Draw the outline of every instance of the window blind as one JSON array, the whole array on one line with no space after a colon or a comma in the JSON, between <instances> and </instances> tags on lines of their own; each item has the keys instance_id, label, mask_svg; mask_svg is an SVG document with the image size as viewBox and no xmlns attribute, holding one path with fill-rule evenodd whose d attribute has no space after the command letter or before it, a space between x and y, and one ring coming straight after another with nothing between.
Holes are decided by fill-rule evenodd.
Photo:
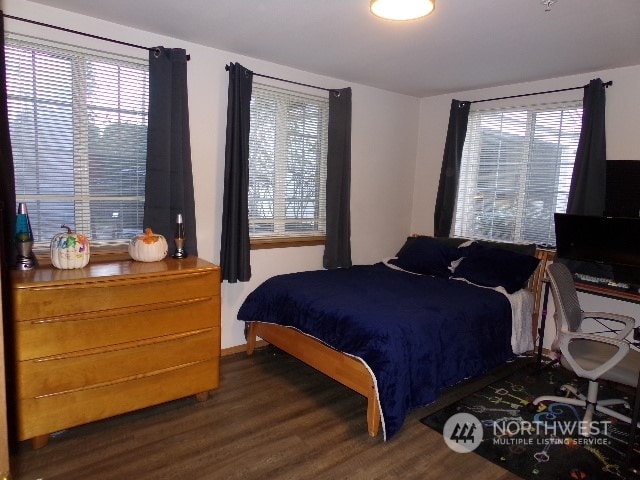
<instances>
[{"instance_id":1,"label":"window blind","mask_svg":"<svg viewBox=\"0 0 640 480\"><path fill-rule=\"evenodd\" d=\"M16 200L27 204L36 244L46 245L63 224L89 236L93 244L115 242L122 243L141 230L143 218L148 100L148 68L145 61L122 58L96 51L57 45L10 35L5 45L9 121L16 181Z\"/></svg>"},{"instance_id":2,"label":"window blind","mask_svg":"<svg viewBox=\"0 0 640 480\"><path fill-rule=\"evenodd\" d=\"M250 237L256 239L261 238L315 236L325 234L326 163L328 128L328 99L265 85L254 82L251 105L249 161L249 191L248 200Z\"/></svg>"},{"instance_id":3,"label":"window blind","mask_svg":"<svg viewBox=\"0 0 640 480\"><path fill-rule=\"evenodd\" d=\"M461 166L461 173L456 206L454 233L459 236L517 242L524 241L555 245L553 212L565 212L575 157L581 128L582 101L470 112Z\"/></svg>"}]
</instances>

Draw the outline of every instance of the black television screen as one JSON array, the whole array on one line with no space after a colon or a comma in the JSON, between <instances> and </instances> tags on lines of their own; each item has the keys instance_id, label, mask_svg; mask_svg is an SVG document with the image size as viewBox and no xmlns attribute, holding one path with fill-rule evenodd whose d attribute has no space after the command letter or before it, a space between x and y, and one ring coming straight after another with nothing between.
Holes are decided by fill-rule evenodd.
<instances>
[{"instance_id":1,"label":"black television screen","mask_svg":"<svg viewBox=\"0 0 640 480\"><path fill-rule=\"evenodd\" d=\"M580 265L584 270L572 269L576 273L590 273L595 271L594 267L601 266L599 271L611 272L611 277L617 281L636 284L640 283L640 218L593 216L578 215L554 213L557 255L561 259L579 261L573 265ZM588 263L596 264L589 268ZM610 267L603 270L602 266Z\"/></svg>"}]
</instances>

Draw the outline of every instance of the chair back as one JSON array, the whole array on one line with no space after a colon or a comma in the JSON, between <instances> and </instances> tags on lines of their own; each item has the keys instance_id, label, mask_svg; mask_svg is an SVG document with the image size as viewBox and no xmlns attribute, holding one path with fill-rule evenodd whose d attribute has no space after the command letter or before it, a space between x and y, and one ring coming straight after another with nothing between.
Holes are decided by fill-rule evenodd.
<instances>
[{"instance_id":1,"label":"chair back","mask_svg":"<svg viewBox=\"0 0 640 480\"><path fill-rule=\"evenodd\" d=\"M567 331L575 332L579 329L582 319L582 314L575 285L572 274L566 266L561 263L555 262L547 265L547 272L551 284L556 313L555 314L557 334L559 336L562 331Z\"/></svg>"}]
</instances>

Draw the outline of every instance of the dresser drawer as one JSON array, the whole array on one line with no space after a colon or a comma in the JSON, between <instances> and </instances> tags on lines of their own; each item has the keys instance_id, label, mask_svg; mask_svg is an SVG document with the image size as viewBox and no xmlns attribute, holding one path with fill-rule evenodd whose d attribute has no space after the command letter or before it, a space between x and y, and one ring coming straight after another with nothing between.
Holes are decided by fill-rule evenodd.
<instances>
[{"instance_id":1,"label":"dresser drawer","mask_svg":"<svg viewBox=\"0 0 640 480\"><path fill-rule=\"evenodd\" d=\"M50 395L103 386L112 383L127 381L140 377L153 375L164 370L170 370L218 358L220 351L220 329L216 327L210 329L161 338L150 341L118 345L110 349L102 349L22 361L18 363L18 398L22 399Z\"/></svg>"},{"instance_id":2,"label":"dresser drawer","mask_svg":"<svg viewBox=\"0 0 640 480\"><path fill-rule=\"evenodd\" d=\"M159 302L165 303L185 301L195 298L206 298L219 294L219 284L215 283L216 276L211 272L204 271L192 273L176 274L166 276L124 278L120 277L107 277L89 280L71 285L65 284L44 285L14 290L15 321L19 322L31 320L99 312L106 310L115 310L155 304Z\"/></svg>"},{"instance_id":3,"label":"dresser drawer","mask_svg":"<svg viewBox=\"0 0 640 480\"><path fill-rule=\"evenodd\" d=\"M206 297L182 301L162 302L133 308L62 317L18 322L15 326L16 344L16 356L18 361L96 348L112 345L208 328L219 325L220 297Z\"/></svg>"},{"instance_id":4,"label":"dresser drawer","mask_svg":"<svg viewBox=\"0 0 640 480\"><path fill-rule=\"evenodd\" d=\"M21 400L18 415L17 433L19 440L29 439L112 416L215 389L219 386L219 358L166 371L118 383L111 383L97 387L67 392L56 395Z\"/></svg>"}]
</instances>

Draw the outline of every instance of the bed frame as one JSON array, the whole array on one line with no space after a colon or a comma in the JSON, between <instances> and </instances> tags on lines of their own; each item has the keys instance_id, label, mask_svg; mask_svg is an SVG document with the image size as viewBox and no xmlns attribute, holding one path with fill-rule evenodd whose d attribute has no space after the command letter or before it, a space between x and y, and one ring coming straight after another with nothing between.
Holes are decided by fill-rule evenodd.
<instances>
[{"instance_id":1,"label":"bed frame","mask_svg":"<svg viewBox=\"0 0 640 480\"><path fill-rule=\"evenodd\" d=\"M247 354L251 355L256 347L256 338L260 337L265 341L281 349L367 398L367 426L369 435L374 438L379 430L381 415L380 405L376 394L375 381L369 369L360 360L327 346L321 342L295 329L278 325L258 322L248 322L247 339ZM540 259L540 263L529 282L528 289L534 294L533 328L533 338L536 339L538 318L540 311L542 286L546 265L553 257L554 251L536 249L536 258Z\"/></svg>"}]
</instances>

